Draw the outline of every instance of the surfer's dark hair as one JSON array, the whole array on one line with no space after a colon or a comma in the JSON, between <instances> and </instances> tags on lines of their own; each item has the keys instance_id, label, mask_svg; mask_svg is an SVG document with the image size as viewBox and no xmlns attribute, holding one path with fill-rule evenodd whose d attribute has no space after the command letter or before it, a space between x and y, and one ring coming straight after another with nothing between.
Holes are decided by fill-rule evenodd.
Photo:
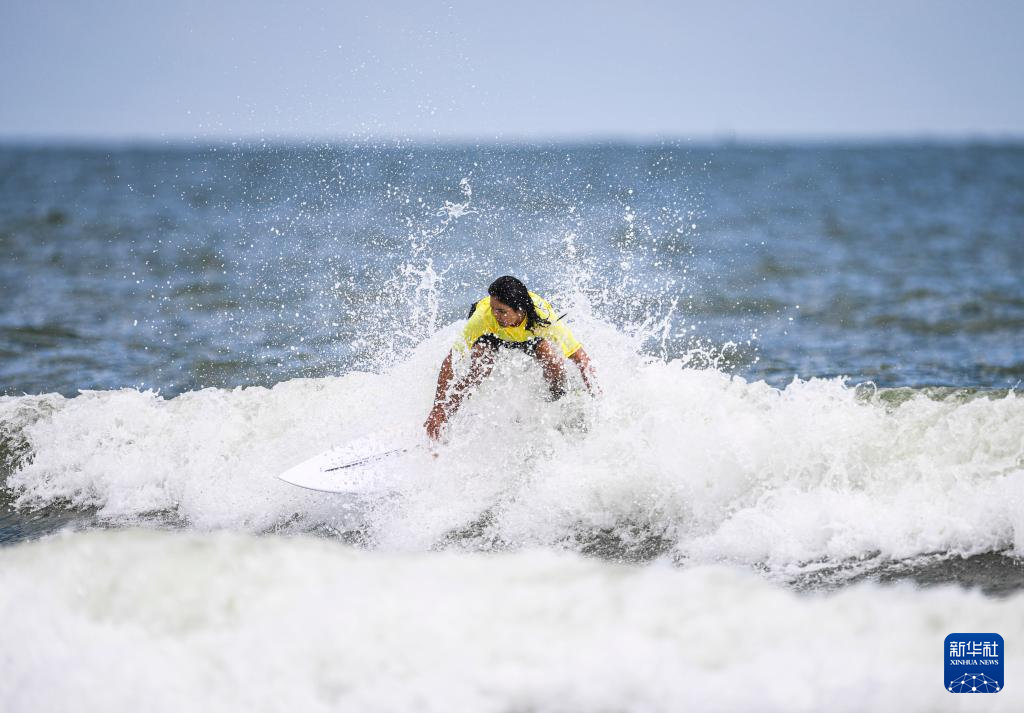
<instances>
[{"instance_id":1,"label":"surfer's dark hair","mask_svg":"<svg viewBox=\"0 0 1024 713\"><path fill-rule=\"evenodd\" d=\"M489 296L497 299L515 310L524 312L526 316L526 329L531 332L538 326L550 326L550 321L541 317L538 313L527 288L523 282L512 276L501 276L489 285L488 290ZM471 307L468 316L471 317L477 305L475 302Z\"/></svg>"},{"instance_id":2,"label":"surfer's dark hair","mask_svg":"<svg viewBox=\"0 0 1024 713\"><path fill-rule=\"evenodd\" d=\"M549 326L551 322L540 317L526 286L523 282L512 276L502 276L495 280L488 288L489 297L496 298L513 309L524 312L526 316L526 327L528 331L533 331L536 326Z\"/></svg>"}]
</instances>

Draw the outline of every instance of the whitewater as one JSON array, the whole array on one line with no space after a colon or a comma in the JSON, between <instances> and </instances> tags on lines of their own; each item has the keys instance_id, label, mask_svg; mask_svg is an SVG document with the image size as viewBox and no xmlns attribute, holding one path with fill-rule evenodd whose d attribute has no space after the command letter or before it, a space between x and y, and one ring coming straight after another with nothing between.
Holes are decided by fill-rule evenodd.
<instances>
[{"instance_id":1,"label":"whitewater","mask_svg":"<svg viewBox=\"0 0 1024 713\"><path fill-rule=\"evenodd\" d=\"M941 686L941 646L951 631L999 631L1007 642L1007 677L1024 668L1012 642L1024 639L1024 592L998 597L947 585L922 590L908 581L883 586L871 574L994 554L1012 564L1022 551L1024 406L1016 393L887 391L830 380L796 380L782 388L635 352L633 341L596 321L580 328L601 368L603 396L543 402L540 372L519 354L509 354L453 422L447 443L406 462L398 494L360 499L301 490L275 479L275 474L326 445L373 432L405 438L418 430L432 399L431 377L459 325L450 325L385 372L288 381L269 388L207 389L170 398L133 390L2 398L0 410L8 451L19 453L7 484L19 512L75 511L80 517L55 534L0 550L1 698L11 711L116 710L307 711L676 711L686 707L727 711L949 711L969 709ZM1018 711L1023 698L1011 681L985 710ZM483 445L495 431L516 433L515 445L500 453Z\"/></svg>"},{"instance_id":2,"label":"whitewater","mask_svg":"<svg viewBox=\"0 0 1024 713\"><path fill-rule=\"evenodd\" d=\"M819 565L996 552L1024 555L1024 403L1016 393L883 392L834 380L794 380L784 388L636 354L629 340L597 322L581 329L599 366L603 395L597 400L579 394L563 403L544 402L539 373L527 359L509 355L455 421L446 444L410 459L400 479L402 498L365 502L296 489L273 477L311 454L373 433L399 441L418 435L431 402L434 373L458 326L452 324L388 371L289 381L270 388L207 389L167 399L152 391L87 392L70 399L57 395L5 397L0 402L0 424L24 453L7 482L17 508L69 507L90 510L99 522L130 525L157 522L200 530L232 529L256 533L328 530L355 535L378 550L427 551L447 543L470 549L549 547L587 552L603 543L625 559L665 556L678 563L736 562L790 575ZM493 432L514 433L513 445L498 453L484 446ZM578 408L586 416L585 428L562 428L562 412ZM453 538L452 533L472 525L472 532Z\"/></svg>"},{"instance_id":3,"label":"whitewater","mask_svg":"<svg viewBox=\"0 0 1024 713\"><path fill-rule=\"evenodd\" d=\"M27 180L38 159L30 150L0 150L13 181L0 235L12 258L0 270L0 711L258 711L961 711L980 705L945 689L942 642L952 632L997 632L1006 641L1005 688L985 700L985 710L1018 711L1024 704L1024 424L1020 352L1019 224L1019 149L735 149L709 154L665 147L340 149L53 153L47 180ZM502 353L492 376L466 402L441 443L403 456L393 492L357 497L302 490L274 477L320 451L363 438L398 444L422 441L438 368L490 278L517 273L558 308L595 363L602 395L592 399L574 374L567 397L550 403L539 369L522 353ZM114 240L86 191L108 172L108 160L118 167L109 193L126 238ZM890 211L876 194L880 180L902 172L923 186ZM495 236L521 247L495 256Z\"/></svg>"},{"instance_id":4,"label":"whitewater","mask_svg":"<svg viewBox=\"0 0 1024 713\"><path fill-rule=\"evenodd\" d=\"M970 710L972 701L948 694L935 670L944 636L951 630L1001 631L1007 642L1024 638L1020 597L994 600L952 587L921 592L909 586L860 585L833 595L797 595L747 573L717 565L678 569L665 563L636 567L538 549L488 555L460 553L371 553L322 539L128 530L64 535L0 552L0 613L6 623L0 646L6 711L114 710L407 711L677 711L688 706L726 711L915 711ZM1019 711L1021 694L1010 686L985 700L987 711ZM1008 676L1021 669L1021 656L1010 649L1006 665Z\"/></svg>"}]
</instances>

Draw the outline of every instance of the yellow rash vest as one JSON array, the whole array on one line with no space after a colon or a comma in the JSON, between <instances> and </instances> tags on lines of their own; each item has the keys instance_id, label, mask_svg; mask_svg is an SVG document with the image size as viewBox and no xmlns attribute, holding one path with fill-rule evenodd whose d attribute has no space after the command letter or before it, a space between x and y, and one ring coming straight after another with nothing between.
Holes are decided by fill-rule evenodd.
<instances>
[{"instance_id":1,"label":"yellow rash vest","mask_svg":"<svg viewBox=\"0 0 1024 713\"><path fill-rule=\"evenodd\" d=\"M494 315L490 304L491 298L486 297L475 304L475 308L463 330L462 338L455 342L454 348L464 352L471 348L480 337L490 334L505 342L526 342L536 339L546 339L557 345L561 349L564 356L568 357L575 353L581 346L567 326L561 322L551 305L543 298L533 292L529 292L538 315L551 323L547 326L538 325L532 330L526 330L526 318L518 325L506 328L500 325Z\"/></svg>"}]
</instances>

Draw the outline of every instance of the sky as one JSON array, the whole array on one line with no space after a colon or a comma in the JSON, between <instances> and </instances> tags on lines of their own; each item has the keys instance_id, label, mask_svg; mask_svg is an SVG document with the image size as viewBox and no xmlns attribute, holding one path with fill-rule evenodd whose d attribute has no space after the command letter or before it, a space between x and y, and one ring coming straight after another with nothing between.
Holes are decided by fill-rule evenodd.
<instances>
[{"instance_id":1,"label":"sky","mask_svg":"<svg viewBox=\"0 0 1024 713\"><path fill-rule=\"evenodd\" d=\"M334 139L395 138L446 140L646 139L1024 138L1024 1L897 0L740 2L474 1L313 2L97 0L0 0L0 139L162 140L288 138Z\"/></svg>"}]
</instances>

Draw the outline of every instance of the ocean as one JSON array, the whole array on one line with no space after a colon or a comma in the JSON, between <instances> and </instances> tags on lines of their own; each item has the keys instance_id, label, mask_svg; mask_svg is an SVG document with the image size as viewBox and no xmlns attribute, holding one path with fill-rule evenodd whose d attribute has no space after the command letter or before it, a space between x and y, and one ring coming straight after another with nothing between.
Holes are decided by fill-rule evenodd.
<instances>
[{"instance_id":1,"label":"ocean","mask_svg":"<svg viewBox=\"0 0 1024 713\"><path fill-rule=\"evenodd\" d=\"M1006 641L1005 686L984 709L1018 711L1024 706L1024 288L1024 145L1002 143L746 144L287 144L250 142L201 145L0 145L0 710L257 711L974 711L943 683L943 639L952 632L996 632ZM357 498L298 489L273 476L328 447L370 435L395 442L421 437L440 365L474 302L501 275L514 274L554 304L594 361L602 394L547 401L537 365L509 353L458 414L435 453L407 457L393 493Z\"/></svg>"}]
</instances>

